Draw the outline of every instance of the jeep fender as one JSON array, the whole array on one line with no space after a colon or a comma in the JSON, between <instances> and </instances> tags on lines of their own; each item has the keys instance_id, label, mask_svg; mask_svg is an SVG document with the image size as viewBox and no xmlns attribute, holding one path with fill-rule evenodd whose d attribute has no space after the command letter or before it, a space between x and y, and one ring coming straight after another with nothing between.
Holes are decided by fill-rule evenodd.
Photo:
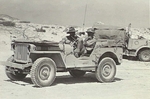
<instances>
[{"instance_id":1,"label":"jeep fender","mask_svg":"<svg viewBox=\"0 0 150 99\"><path fill-rule=\"evenodd\" d=\"M108 57L109 57L113 59L117 65L121 64L122 60L122 54L119 55L121 56L117 56L114 52L108 51L110 52L106 52L102 54L99 58L98 64L103 58Z\"/></svg>"}]
</instances>

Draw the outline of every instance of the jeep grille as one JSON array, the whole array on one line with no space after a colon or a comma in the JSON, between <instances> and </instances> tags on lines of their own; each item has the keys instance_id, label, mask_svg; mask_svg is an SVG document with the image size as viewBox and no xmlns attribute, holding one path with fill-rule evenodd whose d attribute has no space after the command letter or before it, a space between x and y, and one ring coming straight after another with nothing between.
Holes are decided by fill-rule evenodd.
<instances>
[{"instance_id":1,"label":"jeep grille","mask_svg":"<svg viewBox=\"0 0 150 99\"><path fill-rule=\"evenodd\" d=\"M29 53L28 49L28 45L26 44L16 44L15 47L15 51L14 58L15 56L15 61L20 62L27 62L28 60Z\"/></svg>"}]
</instances>

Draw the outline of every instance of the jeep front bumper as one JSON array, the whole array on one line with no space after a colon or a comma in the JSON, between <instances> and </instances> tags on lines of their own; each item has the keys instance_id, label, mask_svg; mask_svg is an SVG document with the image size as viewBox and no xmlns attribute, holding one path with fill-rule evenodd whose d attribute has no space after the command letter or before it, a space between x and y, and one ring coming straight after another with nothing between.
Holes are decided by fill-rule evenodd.
<instances>
[{"instance_id":1,"label":"jeep front bumper","mask_svg":"<svg viewBox=\"0 0 150 99\"><path fill-rule=\"evenodd\" d=\"M0 61L0 62L3 66L7 66L20 69L22 70L26 68L27 67L33 66L32 65L32 63L24 64L15 63L6 61Z\"/></svg>"}]
</instances>

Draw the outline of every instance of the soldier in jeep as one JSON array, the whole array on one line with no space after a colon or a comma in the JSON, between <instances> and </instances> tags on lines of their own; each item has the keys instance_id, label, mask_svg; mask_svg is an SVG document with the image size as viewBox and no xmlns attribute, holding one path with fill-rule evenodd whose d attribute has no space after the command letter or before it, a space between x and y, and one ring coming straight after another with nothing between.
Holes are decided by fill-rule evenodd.
<instances>
[{"instance_id":1,"label":"soldier in jeep","mask_svg":"<svg viewBox=\"0 0 150 99\"><path fill-rule=\"evenodd\" d=\"M94 37L94 33L95 33L94 29L90 28L86 31L87 33L87 37L83 40L82 38L78 40L77 47L74 52L75 52L75 56L78 57L79 57L86 54L90 54L93 50L93 48L94 48L96 43L96 39Z\"/></svg>"},{"instance_id":2,"label":"soldier in jeep","mask_svg":"<svg viewBox=\"0 0 150 99\"><path fill-rule=\"evenodd\" d=\"M74 42L74 40L75 42L77 38L78 38L76 34L76 31L74 27L69 27L69 29L67 31L67 36L63 38L62 39L60 42L61 43L70 44Z\"/></svg>"}]
</instances>

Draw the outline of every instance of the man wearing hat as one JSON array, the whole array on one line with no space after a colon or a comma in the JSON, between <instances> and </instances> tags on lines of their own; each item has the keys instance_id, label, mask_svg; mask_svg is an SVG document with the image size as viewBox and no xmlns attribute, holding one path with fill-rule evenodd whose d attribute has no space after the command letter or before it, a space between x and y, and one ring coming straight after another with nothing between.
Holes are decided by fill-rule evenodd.
<instances>
[{"instance_id":1,"label":"man wearing hat","mask_svg":"<svg viewBox=\"0 0 150 99\"><path fill-rule=\"evenodd\" d=\"M96 39L94 37L94 33L95 33L94 29L91 28L87 29L86 33L87 31L87 38L86 36L85 40L81 39L78 40L78 42L76 50L73 52L75 52L75 56L77 57L81 57L80 56L85 54L89 54L93 51L93 47L94 48L96 43Z\"/></svg>"},{"instance_id":2,"label":"man wearing hat","mask_svg":"<svg viewBox=\"0 0 150 99\"><path fill-rule=\"evenodd\" d=\"M74 32L76 32L74 28L75 27L69 27L69 29L67 31L67 36L65 37L60 41L61 43L70 44L76 41L77 39L76 33Z\"/></svg>"},{"instance_id":3,"label":"man wearing hat","mask_svg":"<svg viewBox=\"0 0 150 99\"><path fill-rule=\"evenodd\" d=\"M86 37L84 41L84 46L86 47L87 53L91 53L91 52L95 46L96 42L96 39L94 37L95 32L94 29L90 28L86 31L88 35L87 39Z\"/></svg>"}]
</instances>

